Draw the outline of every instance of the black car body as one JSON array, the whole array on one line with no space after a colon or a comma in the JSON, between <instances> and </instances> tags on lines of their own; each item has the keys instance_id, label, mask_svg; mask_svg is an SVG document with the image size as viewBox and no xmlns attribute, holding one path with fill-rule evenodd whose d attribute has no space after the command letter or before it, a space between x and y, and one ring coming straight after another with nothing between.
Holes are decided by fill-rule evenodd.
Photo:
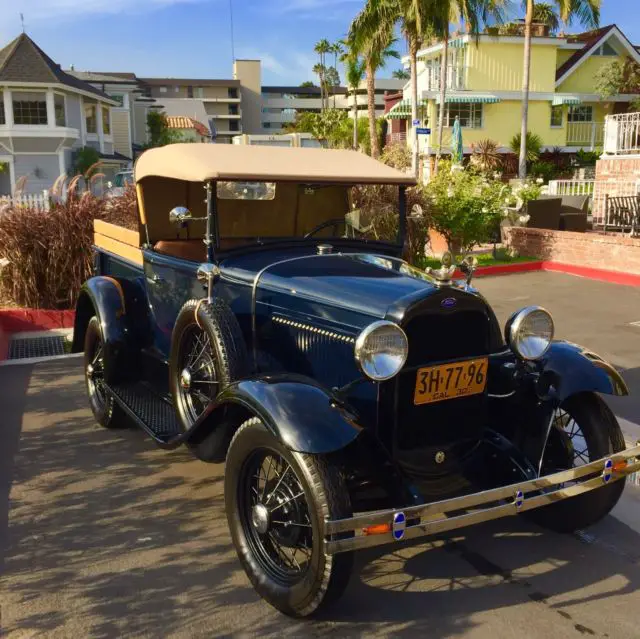
<instances>
[{"instance_id":1,"label":"black car body","mask_svg":"<svg viewBox=\"0 0 640 639\"><path fill-rule=\"evenodd\" d=\"M529 308L514 315L503 333L487 301L466 281L453 279L454 264L426 274L402 261L405 189L414 180L355 152L209 145L174 145L144 153L136 168L140 216L139 232L96 223L96 275L85 283L77 307L74 348L85 351L88 391L95 416L104 426L117 426L128 415L161 446L172 448L185 443L204 461L227 461L226 486L227 516L241 561L260 594L287 614L305 616L340 593L347 583L351 550L439 532L529 510L541 523L560 530L585 525L605 515L620 497L624 476L639 468L640 447L626 451L615 418L595 393L627 395L627 386L614 368L586 349L564 341L549 342L550 319L543 309ZM352 227L351 185L364 183L398 188L399 228L397 241L378 241ZM576 455L575 429L581 431L582 457ZM520 352L526 345L541 352Z\"/></svg>"}]
</instances>

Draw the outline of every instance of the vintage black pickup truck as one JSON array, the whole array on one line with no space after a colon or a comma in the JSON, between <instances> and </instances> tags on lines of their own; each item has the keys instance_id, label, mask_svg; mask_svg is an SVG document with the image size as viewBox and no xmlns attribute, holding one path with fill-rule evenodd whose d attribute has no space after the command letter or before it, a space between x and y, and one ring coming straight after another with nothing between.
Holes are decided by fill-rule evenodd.
<instances>
[{"instance_id":1,"label":"vintage black pickup truck","mask_svg":"<svg viewBox=\"0 0 640 639\"><path fill-rule=\"evenodd\" d=\"M557 531L572 531L598 521L612 509L623 491L625 475L640 469L640 446L627 450L617 421L599 394L626 395L628 390L618 371L589 350L565 341L555 341L552 317L536 305L515 312L502 331L487 301L471 285L473 262L462 262L465 279L453 279L456 266L447 255L440 270L422 272L400 259L405 239L406 193L413 179L364 155L348 151L180 143L143 153L135 167L140 228L134 231L96 221L95 275L84 284L77 307L73 348L84 353L88 399L97 421L108 429L136 422L163 448L185 445L202 461L225 463L225 502L229 528L240 560L258 593L286 615L307 616L341 595L351 574L354 550L438 533L505 516L520 515ZM394 190L397 195L394 236L381 238L374 212L355 207L353 188L364 185Z\"/></svg>"}]
</instances>

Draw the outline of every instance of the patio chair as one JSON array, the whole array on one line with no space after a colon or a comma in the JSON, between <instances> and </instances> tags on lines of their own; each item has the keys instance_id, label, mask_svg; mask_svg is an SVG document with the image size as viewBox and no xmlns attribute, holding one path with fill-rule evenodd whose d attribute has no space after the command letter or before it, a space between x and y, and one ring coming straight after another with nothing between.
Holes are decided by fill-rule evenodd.
<instances>
[{"instance_id":1,"label":"patio chair","mask_svg":"<svg viewBox=\"0 0 640 639\"><path fill-rule=\"evenodd\" d=\"M527 224L528 228L535 228L557 230L560 228L561 209L561 197L547 197L543 196L536 200L530 200L527 204L527 213L530 218Z\"/></svg>"},{"instance_id":2,"label":"patio chair","mask_svg":"<svg viewBox=\"0 0 640 639\"><path fill-rule=\"evenodd\" d=\"M605 198L605 209L604 232L608 230L629 231L631 236L635 236L640 229L640 195L630 196L610 196L606 193Z\"/></svg>"},{"instance_id":3,"label":"patio chair","mask_svg":"<svg viewBox=\"0 0 640 639\"><path fill-rule=\"evenodd\" d=\"M585 195L579 196L565 195L561 197L561 207L560 230L579 232L586 232L588 225L587 217L588 218L590 195Z\"/></svg>"}]
</instances>

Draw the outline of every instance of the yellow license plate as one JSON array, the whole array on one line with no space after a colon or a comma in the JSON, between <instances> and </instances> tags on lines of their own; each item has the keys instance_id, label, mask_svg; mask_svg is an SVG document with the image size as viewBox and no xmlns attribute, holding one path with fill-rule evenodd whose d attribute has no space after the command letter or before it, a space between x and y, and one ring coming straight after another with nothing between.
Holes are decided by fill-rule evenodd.
<instances>
[{"instance_id":1,"label":"yellow license plate","mask_svg":"<svg viewBox=\"0 0 640 639\"><path fill-rule=\"evenodd\" d=\"M459 398L481 393L485 390L488 364L488 357L421 368L417 373L414 400L415 405L431 403L453 398Z\"/></svg>"}]
</instances>

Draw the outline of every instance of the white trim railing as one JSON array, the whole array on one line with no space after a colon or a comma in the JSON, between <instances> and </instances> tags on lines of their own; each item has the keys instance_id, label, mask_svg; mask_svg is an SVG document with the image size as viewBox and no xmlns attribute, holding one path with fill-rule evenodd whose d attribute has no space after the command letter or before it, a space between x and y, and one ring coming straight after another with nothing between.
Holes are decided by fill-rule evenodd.
<instances>
[{"instance_id":1,"label":"white trim railing","mask_svg":"<svg viewBox=\"0 0 640 639\"><path fill-rule=\"evenodd\" d=\"M604 149L604 153L608 155L640 154L640 112L612 115L608 115L605 119Z\"/></svg>"},{"instance_id":2,"label":"white trim railing","mask_svg":"<svg viewBox=\"0 0 640 639\"><path fill-rule=\"evenodd\" d=\"M605 133L604 132L604 123L601 121L596 121L592 122L567 122L567 145L572 146L589 148L590 150L603 145Z\"/></svg>"},{"instance_id":3,"label":"white trim railing","mask_svg":"<svg viewBox=\"0 0 640 639\"><path fill-rule=\"evenodd\" d=\"M550 180L548 186L548 195L593 195L595 186L595 180Z\"/></svg>"},{"instance_id":4,"label":"white trim railing","mask_svg":"<svg viewBox=\"0 0 640 639\"><path fill-rule=\"evenodd\" d=\"M3 208L9 206L29 208L34 208L46 211L50 210L50 199L48 190L44 190L41 194L29 194L9 196L0 196L0 214Z\"/></svg>"}]
</instances>

